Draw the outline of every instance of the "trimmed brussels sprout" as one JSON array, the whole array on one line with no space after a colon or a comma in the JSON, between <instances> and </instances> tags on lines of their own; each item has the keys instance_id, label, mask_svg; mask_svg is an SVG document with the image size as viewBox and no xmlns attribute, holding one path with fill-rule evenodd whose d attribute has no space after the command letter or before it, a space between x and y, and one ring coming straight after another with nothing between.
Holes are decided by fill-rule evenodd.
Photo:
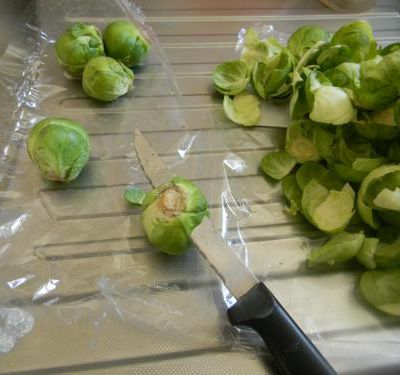
<instances>
[{"instance_id":1,"label":"trimmed brussels sprout","mask_svg":"<svg viewBox=\"0 0 400 375\"><path fill-rule=\"evenodd\" d=\"M287 212L292 215L296 215L298 211L300 211L301 207L301 203L302 191L298 185L296 180L296 176L293 174L285 176L282 180L282 190L285 197L289 203L289 208L288 206Z\"/></svg>"},{"instance_id":2,"label":"trimmed brussels sprout","mask_svg":"<svg viewBox=\"0 0 400 375\"><path fill-rule=\"evenodd\" d=\"M217 65L212 74L212 77L214 84L215 89L219 92L225 95L236 95L240 93L246 89L246 87L250 81L251 69L250 65L243 61L238 60L234 61L227 62Z\"/></svg>"},{"instance_id":3,"label":"trimmed brussels sprout","mask_svg":"<svg viewBox=\"0 0 400 375\"><path fill-rule=\"evenodd\" d=\"M304 188L301 202L302 212L309 221L320 230L327 233L335 233L344 229L350 221L354 213L354 201L355 193L349 184L345 184L341 190L329 190L313 178Z\"/></svg>"},{"instance_id":4,"label":"trimmed brussels sprout","mask_svg":"<svg viewBox=\"0 0 400 375\"><path fill-rule=\"evenodd\" d=\"M199 225L205 216L208 216L208 207L206 198L199 188L192 182L182 177L174 177L170 182L161 185L152 191L146 194L142 204L143 211L142 216L142 222L145 232L150 243L161 251L168 254L177 255L181 254L187 250L190 244L190 235L194 228Z\"/></svg>"},{"instance_id":5,"label":"trimmed brussels sprout","mask_svg":"<svg viewBox=\"0 0 400 375\"><path fill-rule=\"evenodd\" d=\"M372 269L376 268L376 263L374 257L379 244L379 240L376 238L365 238L365 239L361 247L356 255L356 258L358 262L368 269Z\"/></svg>"},{"instance_id":6,"label":"trimmed brussels sprout","mask_svg":"<svg viewBox=\"0 0 400 375\"><path fill-rule=\"evenodd\" d=\"M331 41L331 45L345 45L349 47L351 54L352 62L359 62L373 58L377 54L376 45L374 38L372 29L369 23L364 21L355 21L342 27L333 34Z\"/></svg>"},{"instance_id":7,"label":"trimmed brussels sprout","mask_svg":"<svg viewBox=\"0 0 400 375\"><path fill-rule=\"evenodd\" d=\"M261 115L259 106L260 102L258 98L254 95L247 93L241 93L232 99L227 95L224 96L223 105L224 112L227 117L232 121L237 124L245 126L253 126L258 124Z\"/></svg>"},{"instance_id":8,"label":"trimmed brussels sprout","mask_svg":"<svg viewBox=\"0 0 400 375\"><path fill-rule=\"evenodd\" d=\"M294 167L296 165L297 161L294 157L283 151L277 151L271 152L266 154L262 160L261 167L264 173L273 178L277 180L281 180L284 177L289 174Z\"/></svg>"},{"instance_id":9,"label":"trimmed brussels sprout","mask_svg":"<svg viewBox=\"0 0 400 375\"><path fill-rule=\"evenodd\" d=\"M288 49L299 61L303 55L313 47L314 47L317 42L328 42L330 38L329 33L320 27L312 25L306 25L297 29L291 36L288 41Z\"/></svg>"},{"instance_id":10,"label":"trimmed brussels sprout","mask_svg":"<svg viewBox=\"0 0 400 375\"><path fill-rule=\"evenodd\" d=\"M71 27L63 34L58 38L55 44L55 51L59 62L66 71L73 76L81 76L85 66L88 61L93 58L104 55L104 48L100 32L96 26L82 23L77 23Z\"/></svg>"},{"instance_id":11,"label":"trimmed brussels sprout","mask_svg":"<svg viewBox=\"0 0 400 375\"><path fill-rule=\"evenodd\" d=\"M375 271L368 271L362 274L360 281L360 285L361 293L368 302L377 309L385 313L392 315L400 316L400 269L393 269L395 270Z\"/></svg>"},{"instance_id":12,"label":"trimmed brussels sprout","mask_svg":"<svg viewBox=\"0 0 400 375\"><path fill-rule=\"evenodd\" d=\"M357 203L358 211L363 221L376 230L379 226L379 218L390 224L396 225L400 225L400 165L382 165L369 173L363 181L360 187L357 198Z\"/></svg>"},{"instance_id":13,"label":"trimmed brussels sprout","mask_svg":"<svg viewBox=\"0 0 400 375\"><path fill-rule=\"evenodd\" d=\"M103 34L103 40L107 56L109 56L124 63L128 67L133 67L139 65L148 54L150 47L150 43L141 33L134 24L128 21L119 20L108 24Z\"/></svg>"},{"instance_id":14,"label":"trimmed brussels sprout","mask_svg":"<svg viewBox=\"0 0 400 375\"><path fill-rule=\"evenodd\" d=\"M288 100L292 92L290 73L292 72L294 64L294 59L290 52L286 49L281 49L280 52L267 59L263 62L259 62L254 65L251 78L252 85L255 91L264 99L277 102Z\"/></svg>"},{"instance_id":15,"label":"trimmed brussels sprout","mask_svg":"<svg viewBox=\"0 0 400 375\"><path fill-rule=\"evenodd\" d=\"M83 88L87 95L93 98L103 101L112 101L132 90L134 76L133 72L124 65L124 64L109 57L98 57L89 61L86 65L83 73L82 82Z\"/></svg>"},{"instance_id":16,"label":"trimmed brussels sprout","mask_svg":"<svg viewBox=\"0 0 400 375\"><path fill-rule=\"evenodd\" d=\"M88 161L90 154L90 148L89 137L86 131L79 123L64 118L50 117L39 121L31 130L28 137L27 146L27 150L31 159L36 165L46 179L57 181L68 182L74 180L80 173Z\"/></svg>"},{"instance_id":17,"label":"trimmed brussels sprout","mask_svg":"<svg viewBox=\"0 0 400 375\"><path fill-rule=\"evenodd\" d=\"M336 264L346 262L355 256L359 251L363 244L365 237L363 233L350 233L343 231L334 236L325 244L321 247L313 250L307 259L308 266L313 267L324 265L332 266Z\"/></svg>"}]
</instances>

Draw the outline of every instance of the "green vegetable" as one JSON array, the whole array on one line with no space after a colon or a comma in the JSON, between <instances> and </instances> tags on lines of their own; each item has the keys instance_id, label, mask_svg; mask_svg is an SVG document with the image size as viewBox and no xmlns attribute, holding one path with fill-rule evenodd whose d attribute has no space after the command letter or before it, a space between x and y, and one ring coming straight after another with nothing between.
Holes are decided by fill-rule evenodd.
<instances>
[{"instance_id":1,"label":"green vegetable","mask_svg":"<svg viewBox=\"0 0 400 375\"><path fill-rule=\"evenodd\" d=\"M376 250L374 254L374 259L377 266L381 268L391 268L400 266L400 240L397 240L392 243L388 244L380 244Z\"/></svg>"},{"instance_id":2,"label":"green vegetable","mask_svg":"<svg viewBox=\"0 0 400 375\"><path fill-rule=\"evenodd\" d=\"M359 251L363 244L365 237L363 233L348 233L343 231L332 237L326 244L319 248L313 250L307 259L308 266L313 267L324 265L332 266L336 264L345 262L354 257Z\"/></svg>"},{"instance_id":3,"label":"green vegetable","mask_svg":"<svg viewBox=\"0 0 400 375\"><path fill-rule=\"evenodd\" d=\"M132 90L134 76L133 72L124 65L124 64L109 57L98 57L89 61L86 65L83 73L82 82L83 88L87 95L93 98L103 101L112 101Z\"/></svg>"},{"instance_id":4,"label":"green vegetable","mask_svg":"<svg viewBox=\"0 0 400 375\"><path fill-rule=\"evenodd\" d=\"M214 86L217 91L225 95L236 95L244 91L250 80L251 70L251 66L243 61L232 61L223 63L218 65L213 72L212 77L214 82Z\"/></svg>"},{"instance_id":5,"label":"green vegetable","mask_svg":"<svg viewBox=\"0 0 400 375\"><path fill-rule=\"evenodd\" d=\"M124 198L130 203L136 206L141 206L147 194L146 192L140 189L134 187L130 187L125 190L124 194Z\"/></svg>"},{"instance_id":6,"label":"green vegetable","mask_svg":"<svg viewBox=\"0 0 400 375\"><path fill-rule=\"evenodd\" d=\"M285 197L289 203L288 213L292 215L296 215L298 211L300 211L301 207L301 203L302 191L298 185L296 179L295 175L291 174L286 176L282 179L282 190Z\"/></svg>"},{"instance_id":7,"label":"green vegetable","mask_svg":"<svg viewBox=\"0 0 400 375\"><path fill-rule=\"evenodd\" d=\"M330 43L332 46L337 45L344 45L350 48L352 61L357 63L372 58L376 55L376 42L374 39L372 29L368 22L362 21L355 21L344 26L335 32Z\"/></svg>"},{"instance_id":8,"label":"green vegetable","mask_svg":"<svg viewBox=\"0 0 400 375\"><path fill-rule=\"evenodd\" d=\"M383 165L371 171L363 181L360 187L357 198L357 203L358 211L363 221L376 230L380 225L378 216L384 221L390 224L399 225L400 197L400 165Z\"/></svg>"},{"instance_id":9,"label":"green vegetable","mask_svg":"<svg viewBox=\"0 0 400 375\"><path fill-rule=\"evenodd\" d=\"M95 26L82 23L77 23L69 28L67 31L58 38L55 44L55 51L59 62L68 73L74 76L81 76L87 62L92 58L104 55L104 48L100 32Z\"/></svg>"},{"instance_id":10,"label":"green vegetable","mask_svg":"<svg viewBox=\"0 0 400 375\"><path fill-rule=\"evenodd\" d=\"M297 29L289 38L287 43L289 51L299 60L309 50L318 42L328 42L330 38L329 33L320 27L315 25L306 25Z\"/></svg>"},{"instance_id":11,"label":"green vegetable","mask_svg":"<svg viewBox=\"0 0 400 375\"><path fill-rule=\"evenodd\" d=\"M290 74L292 72L294 64L294 59L290 52L284 48L280 50L280 51L264 61L255 63L252 73L252 85L257 94L264 99L277 102L284 101L290 97L292 90Z\"/></svg>"},{"instance_id":12,"label":"green vegetable","mask_svg":"<svg viewBox=\"0 0 400 375\"><path fill-rule=\"evenodd\" d=\"M368 271L362 274L360 281L360 285L361 293L368 302L377 309L388 314L393 315L400 316L400 269L393 269L395 270L375 271Z\"/></svg>"},{"instance_id":13,"label":"green vegetable","mask_svg":"<svg viewBox=\"0 0 400 375\"><path fill-rule=\"evenodd\" d=\"M204 195L198 187L192 182L182 177L174 177L170 182L161 185L147 194L142 203L143 212L142 217L142 223L149 242L163 252L174 255L178 255L187 250L190 244L190 235L194 228L200 224L204 217L208 215L207 201Z\"/></svg>"},{"instance_id":14,"label":"green vegetable","mask_svg":"<svg viewBox=\"0 0 400 375\"><path fill-rule=\"evenodd\" d=\"M273 36L265 40L260 40L258 36L256 31L252 28L248 28L244 36L244 44L243 49L241 53L241 60L253 66L256 62L265 62L279 54L283 47Z\"/></svg>"},{"instance_id":15,"label":"green vegetable","mask_svg":"<svg viewBox=\"0 0 400 375\"><path fill-rule=\"evenodd\" d=\"M309 221L320 230L327 233L335 233L344 229L350 221L354 213L354 201L355 193L349 184L345 184L341 190L330 190L321 184L317 180L313 179L304 187L301 205L302 212Z\"/></svg>"},{"instance_id":16,"label":"green vegetable","mask_svg":"<svg viewBox=\"0 0 400 375\"><path fill-rule=\"evenodd\" d=\"M343 188L344 183L337 175L320 164L316 162L306 162L300 167L296 173L296 177L297 183L301 190L304 190L307 185L311 180L315 180L329 190L339 190Z\"/></svg>"},{"instance_id":17,"label":"green vegetable","mask_svg":"<svg viewBox=\"0 0 400 375\"><path fill-rule=\"evenodd\" d=\"M365 239L361 247L356 255L356 258L360 264L361 264L368 269L372 269L376 268L376 263L374 257L375 257L375 253L378 247L379 241L377 238L365 238Z\"/></svg>"},{"instance_id":18,"label":"green vegetable","mask_svg":"<svg viewBox=\"0 0 400 375\"><path fill-rule=\"evenodd\" d=\"M64 118L48 117L37 123L30 131L27 142L27 150L31 159L40 170L43 176L47 179L57 181L68 182L74 180L80 173L88 161L90 154L90 149L89 136L83 127L79 123Z\"/></svg>"},{"instance_id":19,"label":"green vegetable","mask_svg":"<svg viewBox=\"0 0 400 375\"><path fill-rule=\"evenodd\" d=\"M128 21L119 20L108 24L103 34L104 44L107 56L109 56L124 63L128 67L133 67L140 64L148 54L150 47L150 43L136 27L134 24Z\"/></svg>"},{"instance_id":20,"label":"green vegetable","mask_svg":"<svg viewBox=\"0 0 400 375\"><path fill-rule=\"evenodd\" d=\"M289 174L296 164L297 163L296 159L287 153L283 151L277 151L271 152L266 154L262 160L261 167L264 173L277 180L281 180L284 177Z\"/></svg>"},{"instance_id":21,"label":"green vegetable","mask_svg":"<svg viewBox=\"0 0 400 375\"><path fill-rule=\"evenodd\" d=\"M232 99L227 95L224 96L223 105L224 111L226 116L232 121L237 124L245 126L250 126L257 125L260 119L261 113L260 115L259 100L256 96L246 93L241 93Z\"/></svg>"}]
</instances>

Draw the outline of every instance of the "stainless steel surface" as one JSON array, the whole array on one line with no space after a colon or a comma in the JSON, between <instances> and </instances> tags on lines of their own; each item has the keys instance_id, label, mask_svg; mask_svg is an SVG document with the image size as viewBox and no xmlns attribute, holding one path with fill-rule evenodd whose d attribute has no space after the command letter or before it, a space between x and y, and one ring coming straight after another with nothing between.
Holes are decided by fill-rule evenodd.
<instances>
[{"instance_id":1,"label":"stainless steel surface","mask_svg":"<svg viewBox=\"0 0 400 375\"><path fill-rule=\"evenodd\" d=\"M218 273L231 293L237 298L243 295L255 285L258 281L254 275L244 264L240 259L214 229L210 220L206 217L201 224L195 229L191 236L193 241L214 270ZM153 150L140 131L136 129L134 143L138 158L146 176L149 178L153 186L157 186L170 180L173 176L169 171L167 166L158 156L155 150Z\"/></svg>"},{"instance_id":2,"label":"stainless steel surface","mask_svg":"<svg viewBox=\"0 0 400 375\"><path fill-rule=\"evenodd\" d=\"M267 371L254 336L249 332L236 332L228 324L224 313L229 300L213 271L195 250L177 258L166 258L147 246L138 212L130 208L121 198L126 185L135 184L149 188L135 155L132 134L138 128L173 172L195 180L209 198L213 225L245 260L250 270L263 280L340 373L399 372L399 322L374 312L358 298L356 290L357 273L349 270L336 273L315 274L304 267L304 260L318 233L301 219L287 216L283 210L280 188L260 175L258 165L265 152L280 147L284 141L284 129L288 121L286 107L265 105L263 109L264 128L246 129L234 126L221 114L221 98L215 95L209 77L215 64L233 58L238 31L255 23L271 24L278 31L287 33L306 23L320 24L331 31L357 17L370 21L380 43L400 41L399 4L397 0L378 1L371 13L360 15L340 15L326 8L317 0L259 0L237 1L139 0L148 22L156 32L169 62L181 95L175 100L173 85L166 79L161 64L151 55L147 68L136 73L135 90L131 95L105 107L86 98L78 81L66 79L56 61L51 44L42 38L31 55L13 43L0 60L1 103L0 118L2 129L16 127L14 142L24 138L24 132L35 120L55 114L75 119L86 125L93 143L92 159L80 178L65 188L43 182L25 153L23 143L18 152L16 170L2 202L1 227L4 233L0 267L0 305L18 305L36 317L33 330L18 341L11 352L0 357L0 373L39 374L47 373L152 374L186 373L195 374L262 374ZM103 26L111 20L121 17L121 11L105 0L91 3L70 1L56 18L48 17L59 2L43 2L38 13L39 22L53 38L71 23L81 20ZM12 290L6 282L27 278L24 283ZM12 86L19 89L19 102L10 94ZM40 292L46 286L49 292L40 298ZM27 44L38 42L24 35ZM4 237L11 232L14 240Z\"/></svg>"}]
</instances>

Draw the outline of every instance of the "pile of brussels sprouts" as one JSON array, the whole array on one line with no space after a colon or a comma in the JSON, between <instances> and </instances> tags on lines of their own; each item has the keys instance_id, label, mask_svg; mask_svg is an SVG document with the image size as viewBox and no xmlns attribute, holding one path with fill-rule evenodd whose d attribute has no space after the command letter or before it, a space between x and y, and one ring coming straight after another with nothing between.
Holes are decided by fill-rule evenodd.
<instances>
[{"instance_id":1,"label":"pile of brussels sprouts","mask_svg":"<svg viewBox=\"0 0 400 375\"><path fill-rule=\"evenodd\" d=\"M130 68L138 66L148 54L150 46L149 42L140 32L136 26L129 21L119 20L108 24L104 31L102 39L100 31L96 26L82 23L75 24L59 37L55 45L55 49L58 60L66 72L75 77L82 77L82 85L86 94L94 99L109 102L129 92L133 87L134 74Z\"/></svg>"},{"instance_id":2,"label":"pile of brussels sprouts","mask_svg":"<svg viewBox=\"0 0 400 375\"><path fill-rule=\"evenodd\" d=\"M356 21L341 27L332 35L317 26L304 26L292 33L285 48L272 37L261 41L253 29L247 30L240 60L218 65L213 73L214 87L224 95L224 111L231 120L241 125L255 125L259 120L259 97L272 102L289 101L290 124L286 133L285 149L267 153L261 163L262 170L269 176L282 182L283 193L288 203L287 212L292 215L300 214L319 230L331 236L325 245L312 251L306 263L311 267L333 268L344 263L367 269L360 277L360 292L370 304L384 313L400 316L400 164L400 47L400 43L394 43L384 48L377 46L370 24L363 21ZM245 92L250 81L253 93Z\"/></svg>"}]
</instances>

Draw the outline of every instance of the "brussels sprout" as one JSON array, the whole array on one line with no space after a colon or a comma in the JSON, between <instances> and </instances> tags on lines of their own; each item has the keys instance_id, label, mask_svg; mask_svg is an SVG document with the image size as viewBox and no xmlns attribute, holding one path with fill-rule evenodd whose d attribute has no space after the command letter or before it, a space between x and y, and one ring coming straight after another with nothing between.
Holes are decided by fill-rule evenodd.
<instances>
[{"instance_id":1,"label":"brussels sprout","mask_svg":"<svg viewBox=\"0 0 400 375\"><path fill-rule=\"evenodd\" d=\"M320 164L312 161L304 163L296 172L296 177L297 183L301 190L304 190L307 185L311 180L315 180L329 190L339 190L343 188L344 183L337 175Z\"/></svg>"},{"instance_id":2,"label":"brussels sprout","mask_svg":"<svg viewBox=\"0 0 400 375\"><path fill-rule=\"evenodd\" d=\"M133 67L139 65L148 54L150 47L150 43L130 21L119 20L108 24L103 34L103 40L107 56L109 56L120 61L129 67Z\"/></svg>"},{"instance_id":3,"label":"brussels sprout","mask_svg":"<svg viewBox=\"0 0 400 375\"><path fill-rule=\"evenodd\" d=\"M282 190L284 195L289 203L289 208L287 209L288 213L292 215L296 215L298 211L300 211L301 207L301 203L302 191L298 185L296 180L296 176L293 174L285 176L282 180Z\"/></svg>"},{"instance_id":4,"label":"brussels sprout","mask_svg":"<svg viewBox=\"0 0 400 375\"><path fill-rule=\"evenodd\" d=\"M346 262L355 256L359 251L363 244L365 237L363 233L348 233L343 231L334 236L325 244L321 247L313 250L307 259L308 266L313 267L324 265L332 266L336 264Z\"/></svg>"},{"instance_id":5,"label":"brussels sprout","mask_svg":"<svg viewBox=\"0 0 400 375\"><path fill-rule=\"evenodd\" d=\"M198 187L192 182L182 177L174 177L170 182L161 185L152 191L146 194L142 204L143 211L142 218L142 223L149 242L163 252L174 255L178 255L187 250L190 244L190 235L194 228L199 225L205 216L208 216L208 207L206 198Z\"/></svg>"},{"instance_id":6,"label":"brussels sprout","mask_svg":"<svg viewBox=\"0 0 400 375\"><path fill-rule=\"evenodd\" d=\"M381 244L377 248L374 253L374 260L377 266L381 268L391 268L400 266L400 240L397 240L392 243L388 244Z\"/></svg>"},{"instance_id":7,"label":"brussels sprout","mask_svg":"<svg viewBox=\"0 0 400 375\"><path fill-rule=\"evenodd\" d=\"M258 124L261 115L259 105L259 99L254 95L246 93L241 93L232 99L227 95L224 96L223 104L223 108L226 116L232 121L237 124L245 126L253 126Z\"/></svg>"},{"instance_id":8,"label":"brussels sprout","mask_svg":"<svg viewBox=\"0 0 400 375\"><path fill-rule=\"evenodd\" d=\"M372 29L368 22L362 21L355 21L342 27L333 34L331 41L331 45L345 45L349 47L352 52L352 62L361 62L361 61L373 58L376 54L376 42L374 39Z\"/></svg>"},{"instance_id":9,"label":"brussels sprout","mask_svg":"<svg viewBox=\"0 0 400 375\"><path fill-rule=\"evenodd\" d=\"M66 182L74 180L82 170L88 161L90 154L90 148L89 137L86 131L79 123L64 118L50 117L39 121L31 130L28 137L27 146L27 150L31 159L40 170L43 176L50 180Z\"/></svg>"},{"instance_id":10,"label":"brussels sprout","mask_svg":"<svg viewBox=\"0 0 400 375\"><path fill-rule=\"evenodd\" d=\"M234 61L227 62L217 65L212 74L212 77L214 84L215 89L219 92L225 95L236 95L244 91L250 80L251 70L251 66L245 62L240 60Z\"/></svg>"},{"instance_id":11,"label":"brussels sprout","mask_svg":"<svg viewBox=\"0 0 400 375\"><path fill-rule=\"evenodd\" d=\"M329 46L326 48L322 49L317 58L317 64L319 65L320 69L324 71L328 69L331 69L343 63L347 63L352 61L352 52L351 48L346 45L338 44L336 45Z\"/></svg>"},{"instance_id":12,"label":"brussels sprout","mask_svg":"<svg viewBox=\"0 0 400 375\"><path fill-rule=\"evenodd\" d=\"M83 74L82 81L83 88L87 95L93 98L103 101L111 101L123 95L132 90L134 76L133 72L120 62L108 57L98 57L89 61L85 67Z\"/></svg>"},{"instance_id":13,"label":"brussels sprout","mask_svg":"<svg viewBox=\"0 0 400 375\"><path fill-rule=\"evenodd\" d=\"M358 211L363 221L376 230L379 226L379 220L378 216L384 221L394 225L400 225L399 217L400 213L400 165L382 165L369 173L363 181L360 187L357 198L357 203Z\"/></svg>"},{"instance_id":14,"label":"brussels sprout","mask_svg":"<svg viewBox=\"0 0 400 375\"><path fill-rule=\"evenodd\" d=\"M268 59L263 62L259 62L255 64L252 73L252 85L254 89L263 99L278 102L287 100L291 94L292 90L290 74L292 72L294 64L294 59L290 52L286 49L282 49L279 53Z\"/></svg>"},{"instance_id":15,"label":"brussels sprout","mask_svg":"<svg viewBox=\"0 0 400 375\"><path fill-rule=\"evenodd\" d=\"M376 268L376 263L374 258L379 242L380 241L376 238L365 238L365 239L361 247L356 255L356 258L360 264L369 269L373 269Z\"/></svg>"},{"instance_id":16,"label":"brussels sprout","mask_svg":"<svg viewBox=\"0 0 400 375\"><path fill-rule=\"evenodd\" d=\"M77 23L71 27L63 34L58 38L55 44L55 50L59 63L61 64L65 71L74 76L81 76L87 62L92 58L104 55L104 49L100 31L95 26L82 23Z\"/></svg>"},{"instance_id":17,"label":"brussels sprout","mask_svg":"<svg viewBox=\"0 0 400 375\"><path fill-rule=\"evenodd\" d=\"M368 271L362 274L360 281L360 290L365 299L373 306L377 309L388 314L393 315L400 316L400 269L393 269L395 270L375 271Z\"/></svg>"},{"instance_id":18,"label":"brussels sprout","mask_svg":"<svg viewBox=\"0 0 400 375\"><path fill-rule=\"evenodd\" d=\"M277 151L271 152L266 154L262 160L261 167L264 173L273 178L277 180L281 180L284 177L289 174L294 167L296 165L297 161L294 157L283 151Z\"/></svg>"},{"instance_id":19,"label":"brussels sprout","mask_svg":"<svg viewBox=\"0 0 400 375\"><path fill-rule=\"evenodd\" d=\"M335 233L344 229L350 221L354 213L354 201L355 193L349 184L345 184L341 190L329 190L313 178L305 187L303 191L301 206L302 212L309 221L320 230L327 233Z\"/></svg>"},{"instance_id":20,"label":"brussels sprout","mask_svg":"<svg viewBox=\"0 0 400 375\"><path fill-rule=\"evenodd\" d=\"M379 50L379 54L382 56L384 56L390 53L394 52L398 50L400 50L400 42L394 42L396 43L392 43L383 48Z\"/></svg>"},{"instance_id":21,"label":"brussels sprout","mask_svg":"<svg viewBox=\"0 0 400 375\"><path fill-rule=\"evenodd\" d=\"M319 42L328 42L330 38L329 33L320 27L312 25L306 25L297 29L291 36L288 41L288 48L291 53L299 60L300 60L302 56Z\"/></svg>"},{"instance_id":22,"label":"brussels sprout","mask_svg":"<svg viewBox=\"0 0 400 375\"><path fill-rule=\"evenodd\" d=\"M328 70L324 72L325 76L330 80L333 86L349 89L350 91L354 91L356 87L360 86L360 64L347 62L341 64L337 66L333 69Z\"/></svg>"}]
</instances>

